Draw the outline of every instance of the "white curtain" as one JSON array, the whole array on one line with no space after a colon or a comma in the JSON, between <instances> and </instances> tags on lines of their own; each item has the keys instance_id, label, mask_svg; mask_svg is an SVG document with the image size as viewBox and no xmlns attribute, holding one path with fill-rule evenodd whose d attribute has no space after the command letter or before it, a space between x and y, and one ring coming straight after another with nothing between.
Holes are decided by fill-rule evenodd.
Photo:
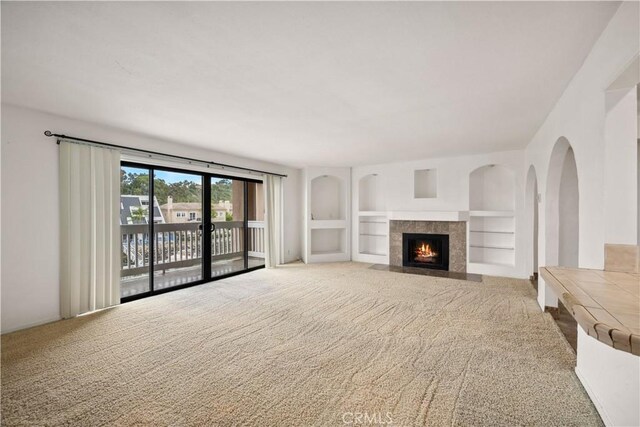
<instances>
[{"instance_id":1,"label":"white curtain","mask_svg":"<svg viewBox=\"0 0 640 427\"><path fill-rule=\"evenodd\" d=\"M61 285L61 314L64 319L120 303L120 246L119 223L120 201L120 152L113 150L62 141L60 145L60 187L61 255L60 277Z\"/></svg>"},{"instance_id":2,"label":"white curtain","mask_svg":"<svg viewBox=\"0 0 640 427\"><path fill-rule=\"evenodd\" d=\"M264 175L265 197L265 215L266 219L265 230L265 264L267 268L272 268L281 263L281 228L282 214L281 210L282 202L282 178L277 176L269 175Z\"/></svg>"}]
</instances>

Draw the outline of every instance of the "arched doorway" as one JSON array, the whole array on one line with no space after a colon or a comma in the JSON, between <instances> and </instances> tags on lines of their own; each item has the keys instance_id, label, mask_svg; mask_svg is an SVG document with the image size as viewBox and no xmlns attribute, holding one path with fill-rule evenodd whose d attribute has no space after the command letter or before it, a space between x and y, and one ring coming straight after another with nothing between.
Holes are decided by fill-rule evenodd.
<instances>
[{"instance_id":1,"label":"arched doorway","mask_svg":"<svg viewBox=\"0 0 640 427\"><path fill-rule=\"evenodd\" d=\"M558 265L577 268L579 260L579 191L577 167L573 150L568 140L562 136L556 143L551 155L547 180L545 218L546 228L545 237L546 242L545 246L546 252L545 260L547 265Z\"/></svg>"},{"instance_id":2,"label":"arched doorway","mask_svg":"<svg viewBox=\"0 0 640 427\"><path fill-rule=\"evenodd\" d=\"M531 281L537 291L538 257L538 231L539 203L537 177L535 169L532 164L528 171L526 179L525 206L527 222L527 236L528 241L527 246L529 249L527 260L527 271L530 276Z\"/></svg>"},{"instance_id":3,"label":"arched doorway","mask_svg":"<svg viewBox=\"0 0 640 427\"><path fill-rule=\"evenodd\" d=\"M550 266L559 265L569 267L577 267L579 263L579 188L577 168L574 152L567 138L561 137L556 143L552 151L550 160L546 186L545 201L545 263ZM571 314L562 304L549 286L541 283L538 290L538 303L552 314L558 326L571 346L576 350L577 344L577 324Z\"/></svg>"}]
</instances>

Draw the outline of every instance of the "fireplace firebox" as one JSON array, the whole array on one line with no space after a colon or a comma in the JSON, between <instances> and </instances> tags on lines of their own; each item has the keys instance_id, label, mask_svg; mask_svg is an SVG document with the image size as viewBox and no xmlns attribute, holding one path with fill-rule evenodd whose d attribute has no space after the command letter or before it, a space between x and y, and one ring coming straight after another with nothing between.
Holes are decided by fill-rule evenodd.
<instances>
[{"instance_id":1,"label":"fireplace firebox","mask_svg":"<svg viewBox=\"0 0 640 427\"><path fill-rule=\"evenodd\" d=\"M439 234L423 234L403 233L403 257L402 261L404 266L443 270L449 270L449 235Z\"/></svg>"}]
</instances>

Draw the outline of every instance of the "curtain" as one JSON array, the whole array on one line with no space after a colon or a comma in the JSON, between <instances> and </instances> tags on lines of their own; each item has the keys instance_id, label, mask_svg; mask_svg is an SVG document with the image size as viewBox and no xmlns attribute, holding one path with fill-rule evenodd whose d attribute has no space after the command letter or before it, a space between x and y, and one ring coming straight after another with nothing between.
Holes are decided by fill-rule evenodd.
<instances>
[{"instance_id":1,"label":"curtain","mask_svg":"<svg viewBox=\"0 0 640 427\"><path fill-rule=\"evenodd\" d=\"M281 251L281 228L282 214L281 210L282 202L282 181L281 177L270 175L265 175L264 179L265 189L265 214L266 218L265 231L265 267L272 268L281 263L281 259L280 255Z\"/></svg>"},{"instance_id":2,"label":"curtain","mask_svg":"<svg viewBox=\"0 0 640 427\"><path fill-rule=\"evenodd\" d=\"M60 272L61 294L61 314L64 319L120 303L120 238L119 229L120 197L120 152L113 150L61 141L60 148L60 194L61 260Z\"/></svg>"}]
</instances>

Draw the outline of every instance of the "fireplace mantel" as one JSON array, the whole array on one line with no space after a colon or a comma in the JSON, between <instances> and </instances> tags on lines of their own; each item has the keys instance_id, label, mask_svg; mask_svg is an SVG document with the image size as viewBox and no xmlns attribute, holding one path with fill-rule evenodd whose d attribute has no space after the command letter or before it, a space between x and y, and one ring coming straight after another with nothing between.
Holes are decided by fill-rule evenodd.
<instances>
[{"instance_id":1,"label":"fireplace mantel","mask_svg":"<svg viewBox=\"0 0 640 427\"><path fill-rule=\"evenodd\" d=\"M421 221L469 221L469 211L389 211L388 216L390 220Z\"/></svg>"}]
</instances>

